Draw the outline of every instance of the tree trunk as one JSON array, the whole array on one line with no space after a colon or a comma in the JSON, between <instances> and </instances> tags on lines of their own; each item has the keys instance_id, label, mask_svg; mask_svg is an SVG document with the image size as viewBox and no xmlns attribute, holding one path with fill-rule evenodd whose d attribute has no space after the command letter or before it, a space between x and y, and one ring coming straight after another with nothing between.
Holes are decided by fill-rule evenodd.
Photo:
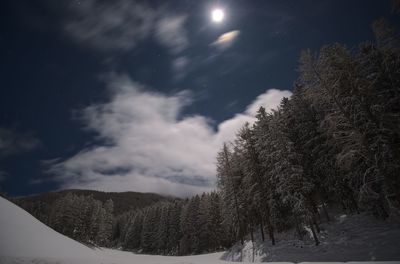
<instances>
[{"instance_id":1,"label":"tree trunk","mask_svg":"<svg viewBox=\"0 0 400 264\"><path fill-rule=\"evenodd\" d=\"M254 263L255 258L255 254L254 241L252 241L252 262Z\"/></svg>"},{"instance_id":2,"label":"tree trunk","mask_svg":"<svg viewBox=\"0 0 400 264\"><path fill-rule=\"evenodd\" d=\"M239 225L238 229L237 236L239 236L241 243L242 246L244 243L243 235L242 234L241 228Z\"/></svg>"},{"instance_id":3,"label":"tree trunk","mask_svg":"<svg viewBox=\"0 0 400 264\"><path fill-rule=\"evenodd\" d=\"M382 183L378 183L379 185L378 191L379 195L378 201L381 212L380 213L382 218L385 219L389 216L390 212L390 209L383 191L382 185L383 185Z\"/></svg>"},{"instance_id":4,"label":"tree trunk","mask_svg":"<svg viewBox=\"0 0 400 264\"><path fill-rule=\"evenodd\" d=\"M251 234L252 248L252 262L254 262L254 253L255 255L254 250L254 240L253 229L253 225L251 228L250 236Z\"/></svg>"},{"instance_id":5,"label":"tree trunk","mask_svg":"<svg viewBox=\"0 0 400 264\"><path fill-rule=\"evenodd\" d=\"M318 224L317 223L316 218L315 220L315 215L313 218L313 223L318 234L319 232L320 234L320 229Z\"/></svg>"},{"instance_id":6,"label":"tree trunk","mask_svg":"<svg viewBox=\"0 0 400 264\"><path fill-rule=\"evenodd\" d=\"M297 216L295 216L295 220L296 230L298 234L299 238L299 240L303 241L303 237L300 227L299 222L297 218Z\"/></svg>"},{"instance_id":7,"label":"tree trunk","mask_svg":"<svg viewBox=\"0 0 400 264\"><path fill-rule=\"evenodd\" d=\"M270 239L271 239L272 245L275 245L276 243L274 235L274 230L271 224L269 223L267 223L268 227L267 226L268 230Z\"/></svg>"},{"instance_id":8,"label":"tree trunk","mask_svg":"<svg viewBox=\"0 0 400 264\"><path fill-rule=\"evenodd\" d=\"M267 226L270 239L271 239L272 245L275 245L275 243L274 230L272 224L270 220L270 210L268 205L267 202L265 207L266 211L266 224Z\"/></svg>"},{"instance_id":9,"label":"tree trunk","mask_svg":"<svg viewBox=\"0 0 400 264\"><path fill-rule=\"evenodd\" d=\"M254 240L253 227L252 229L252 226L250 232L251 239L252 243Z\"/></svg>"},{"instance_id":10,"label":"tree trunk","mask_svg":"<svg viewBox=\"0 0 400 264\"><path fill-rule=\"evenodd\" d=\"M326 207L326 206L325 202L322 202L322 206L325 216L327 220L327 222L330 222L330 219L328 211Z\"/></svg>"},{"instance_id":11,"label":"tree trunk","mask_svg":"<svg viewBox=\"0 0 400 264\"><path fill-rule=\"evenodd\" d=\"M260 230L262 238L263 243L265 240L264 230L264 226L263 221L262 214L260 214Z\"/></svg>"},{"instance_id":12,"label":"tree trunk","mask_svg":"<svg viewBox=\"0 0 400 264\"><path fill-rule=\"evenodd\" d=\"M312 223L310 223L310 226L312 233L315 243L315 245L319 245L320 242L319 241L314 227Z\"/></svg>"},{"instance_id":13,"label":"tree trunk","mask_svg":"<svg viewBox=\"0 0 400 264\"><path fill-rule=\"evenodd\" d=\"M314 222L317 222L317 219L319 223L320 221L320 217L318 208L314 198L311 196L310 195L309 200L312 210L313 214L313 218Z\"/></svg>"},{"instance_id":14,"label":"tree trunk","mask_svg":"<svg viewBox=\"0 0 400 264\"><path fill-rule=\"evenodd\" d=\"M360 214L359 208L357 202L352 194L351 195L351 201L353 205L355 210L356 210L357 214Z\"/></svg>"}]
</instances>

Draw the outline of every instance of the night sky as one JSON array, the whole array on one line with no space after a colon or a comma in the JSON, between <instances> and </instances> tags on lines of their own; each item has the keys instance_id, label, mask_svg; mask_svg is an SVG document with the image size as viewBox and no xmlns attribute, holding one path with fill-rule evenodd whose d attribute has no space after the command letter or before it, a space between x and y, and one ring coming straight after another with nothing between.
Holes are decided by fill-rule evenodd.
<instances>
[{"instance_id":1,"label":"night sky","mask_svg":"<svg viewBox=\"0 0 400 264\"><path fill-rule=\"evenodd\" d=\"M370 25L376 19L384 17L396 25L398 17L391 13L390 1L306 0L262 0L210 1L188 0L184 1L82 0L61 1L45 0L5 0L0 10L0 86L0 190L12 196L26 195L68 188L79 188L109 191L141 191L183 196L213 189L215 185L215 156L223 141L229 141L244 122L253 122L255 110L262 105L269 109L275 107L283 96L288 97L297 75L296 69L300 51L306 49L317 51L323 45L338 42L354 47L364 40L374 40ZM218 23L212 20L211 13L216 7L224 11L224 19Z\"/></svg>"}]
</instances>

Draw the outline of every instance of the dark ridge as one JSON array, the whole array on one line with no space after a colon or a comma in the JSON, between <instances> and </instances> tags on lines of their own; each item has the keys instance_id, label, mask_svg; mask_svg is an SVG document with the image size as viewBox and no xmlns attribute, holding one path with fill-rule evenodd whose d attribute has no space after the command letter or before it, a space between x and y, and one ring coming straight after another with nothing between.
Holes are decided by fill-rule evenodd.
<instances>
[{"instance_id":1,"label":"dark ridge","mask_svg":"<svg viewBox=\"0 0 400 264\"><path fill-rule=\"evenodd\" d=\"M140 209L160 201L169 201L175 199L175 198L164 196L158 194L152 193L128 192L106 192L90 190L71 189L61 191L44 193L36 195L12 198L10 200L14 202L29 212L32 207L36 207L41 205L46 207L52 204L56 200L70 193L77 195L89 196L92 195L94 199L104 202L112 198L114 205L114 215L116 216L128 211L136 209Z\"/></svg>"}]
</instances>

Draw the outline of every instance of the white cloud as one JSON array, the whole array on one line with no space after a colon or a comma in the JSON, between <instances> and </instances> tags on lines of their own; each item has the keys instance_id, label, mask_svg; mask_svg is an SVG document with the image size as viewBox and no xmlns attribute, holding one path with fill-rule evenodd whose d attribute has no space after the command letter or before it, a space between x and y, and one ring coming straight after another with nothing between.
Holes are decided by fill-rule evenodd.
<instances>
[{"instance_id":1,"label":"white cloud","mask_svg":"<svg viewBox=\"0 0 400 264\"><path fill-rule=\"evenodd\" d=\"M125 76L116 76L110 82L110 89L112 96L108 103L92 105L82 110L82 118L88 128L98 133L99 138L106 142L90 148L86 148L72 157L61 162L55 161L50 168L50 172L56 175L56 179L62 183L62 188L86 188L110 191L129 191L154 192L179 196L184 196L213 189L215 182L215 156L223 141L232 140L237 130L246 122L254 122L254 117L250 116L253 108L262 105L268 108L278 104L282 96L290 95L289 91L270 90L252 103L245 112L225 121L218 126L218 131L214 130L206 117L198 115L181 117L183 108L191 102L190 93L184 92L168 96L163 94L146 91L141 85L133 82Z\"/></svg>"},{"instance_id":2,"label":"white cloud","mask_svg":"<svg viewBox=\"0 0 400 264\"><path fill-rule=\"evenodd\" d=\"M250 105L247 107L246 111L247 115L255 116L257 112L261 106L263 107L268 111L272 109L274 109L278 107L282 98L285 97L290 97L292 93L291 92L287 90L269 89L264 93L258 96L254 102Z\"/></svg>"},{"instance_id":3,"label":"white cloud","mask_svg":"<svg viewBox=\"0 0 400 264\"><path fill-rule=\"evenodd\" d=\"M290 97L292 93L287 90L269 89L264 93L258 96L246 109L244 113L237 114L232 118L225 121L219 124L218 128L218 132L216 136L217 141L221 146L223 142L232 141L235 139L236 134L243 125L247 122L250 124L254 123L256 119L255 116L260 107L264 107L268 112L272 109L276 109L279 105L283 97Z\"/></svg>"}]
</instances>

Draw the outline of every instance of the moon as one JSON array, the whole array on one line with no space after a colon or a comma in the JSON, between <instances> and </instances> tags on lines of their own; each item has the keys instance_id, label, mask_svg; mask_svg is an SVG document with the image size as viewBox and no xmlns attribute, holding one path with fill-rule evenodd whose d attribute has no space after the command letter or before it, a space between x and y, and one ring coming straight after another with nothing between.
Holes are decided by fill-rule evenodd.
<instances>
[{"instance_id":1,"label":"moon","mask_svg":"<svg viewBox=\"0 0 400 264\"><path fill-rule=\"evenodd\" d=\"M216 8L212 10L211 15L212 21L216 23L219 23L223 21L225 16L224 10L220 8Z\"/></svg>"}]
</instances>

